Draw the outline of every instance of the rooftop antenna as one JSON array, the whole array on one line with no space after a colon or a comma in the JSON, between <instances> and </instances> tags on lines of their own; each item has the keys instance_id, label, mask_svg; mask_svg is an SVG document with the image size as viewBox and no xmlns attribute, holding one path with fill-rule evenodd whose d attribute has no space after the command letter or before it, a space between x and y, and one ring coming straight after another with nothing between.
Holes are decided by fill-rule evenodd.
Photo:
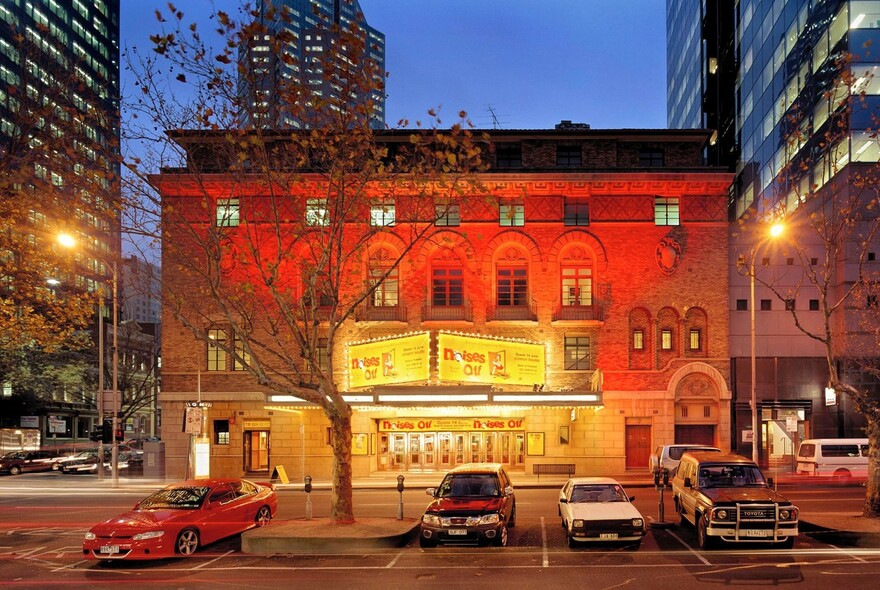
<instances>
[{"instance_id":1,"label":"rooftop antenna","mask_svg":"<svg viewBox=\"0 0 880 590\"><path fill-rule=\"evenodd\" d=\"M490 114L492 119L492 129L497 130L501 128L501 124L497 115L495 108L490 104L486 107Z\"/></svg>"}]
</instances>

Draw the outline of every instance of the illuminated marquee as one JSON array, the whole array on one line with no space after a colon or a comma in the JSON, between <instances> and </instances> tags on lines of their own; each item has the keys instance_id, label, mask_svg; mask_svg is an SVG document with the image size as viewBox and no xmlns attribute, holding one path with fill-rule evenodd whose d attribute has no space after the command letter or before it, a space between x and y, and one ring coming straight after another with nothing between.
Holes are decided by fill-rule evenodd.
<instances>
[{"instance_id":1,"label":"illuminated marquee","mask_svg":"<svg viewBox=\"0 0 880 590\"><path fill-rule=\"evenodd\" d=\"M525 427L523 418L485 417L477 417L473 418L405 418L383 419L378 420L378 431L383 432L409 432L452 431L456 432L467 431L523 431Z\"/></svg>"},{"instance_id":2,"label":"illuminated marquee","mask_svg":"<svg viewBox=\"0 0 880 590\"><path fill-rule=\"evenodd\" d=\"M441 332L438 336L438 376L441 381L457 381L499 384L531 385L545 382L545 350L542 344L508 340L482 338Z\"/></svg>"},{"instance_id":3,"label":"illuminated marquee","mask_svg":"<svg viewBox=\"0 0 880 590\"><path fill-rule=\"evenodd\" d=\"M429 376L430 333L425 332L402 337L349 345L348 352L349 386L353 388L428 380Z\"/></svg>"}]
</instances>

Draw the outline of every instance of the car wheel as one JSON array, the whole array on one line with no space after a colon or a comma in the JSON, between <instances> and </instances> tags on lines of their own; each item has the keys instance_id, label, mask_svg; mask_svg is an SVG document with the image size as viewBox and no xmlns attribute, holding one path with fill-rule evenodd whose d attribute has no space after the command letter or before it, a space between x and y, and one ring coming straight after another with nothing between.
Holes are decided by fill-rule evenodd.
<instances>
[{"instance_id":1,"label":"car wheel","mask_svg":"<svg viewBox=\"0 0 880 590\"><path fill-rule=\"evenodd\" d=\"M267 525L271 521L272 517L271 509L267 506L263 505L257 512L255 518L256 526L261 527Z\"/></svg>"},{"instance_id":2,"label":"car wheel","mask_svg":"<svg viewBox=\"0 0 880 590\"><path fill-rule=\"evenodd\" d=\"M514 504L512 508L511 514L507 524L508 528L512 528L515 527L516 521L516 505Z\"/></svg>"},{"instance_id":3,"label":"car wheel","mask_svg":"<svg viewBox=\"0 0 880 590\"><path fill-rule=\"evenodd\" d=\"M9 471L11 475L19 475L21 472L21 468L18 466L14 466L10 467Z\"/></svg>"},{"instance_id":4,"label":"car wheel","mask_svg":"<svg viewBox=\"0 0 880 590\"><path fill-rule=\"evenodd\" d=\"M708 535L707 530L708 523L704 517L700 517L697 522L697 539L698 545L701 550L708 550L713 548L715 543L713 539Z\"/></svg>"},{"instance_id":5,"label":"car wheel","mask_svg":"<svg viewBox=\"0 0 880 590\"><path fill-rule=\"evenodd\" d=\"M52 471L59 471L60 469L60 464L56 462L57 463L53 463L51 467Z\"/></svg>"},{"instance_id":6,"label":"car wheel","mask_svg":"<svg viewBox=\"0 0 880 590\"><path fill-rule=\"evenodd\" d=\"M833 477L833 481L843 484L849 483L851 478L851 473L846 469L839 469L834 472Z\"/></svg>"},{"instance_id":7,"label":"car wheel","mask_svg":"<svg viewBox=\"0 0 880 590\"><path fill-rule=\"evenodd\" d=\"M495 546L501 547L505 547L508 542L508 528L506 525L502 525L500 529L500 534L495 537L494 542Z\"/></svg>"},{"instance_id":8,"label":"car wheel","mask_svg":"<svg viewBox=\"0 0 880 590\"><path fill-rule=\"evenodd\" d=\"M199 546L199 536L196 530L192 529L185 529L179 533L176 543L176 553L183 555L191 555L195 553Z\"/></svg>"},{"instance_id":9,"label":"car wheel","mask_svg":"<svg viewBox=\"0 0 880 590\"><path fill-rule=\"evenodd\" d=\"M420 535L419 539L419 543L420 547L425 548L433 548L437 546L437 543L434 541L426 538Z\"/></svg>"}]
</instances>

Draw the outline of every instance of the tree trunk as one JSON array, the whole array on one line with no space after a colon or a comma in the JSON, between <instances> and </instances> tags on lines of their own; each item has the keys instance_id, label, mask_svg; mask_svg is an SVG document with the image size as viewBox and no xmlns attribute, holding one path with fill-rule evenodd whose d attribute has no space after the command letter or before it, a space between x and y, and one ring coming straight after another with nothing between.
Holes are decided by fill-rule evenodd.
<instances>
[{"instance_id":1,"label":"tree trunk","mask_svg":"<svg viewBox=\"0 0 880 590\"><path fill-rule=\"evenodd\" d=\"M866 432L869 440L869 452L868 469L866 483L866 493L863 516L871 518L880 518L880 425L873 417L868 416L868 424L866 428Z\"/></svg>"},{"instance_id":2,"label":"tree trunk","mask_svg":"<svg viewBox=\"0 0 880 590\"><path fill-rule=\"evenodd\" d=\"M331 518L337 524L350 524L354 522L352 488L351 445L352 438L351 417L351 409L347 404L343 403L338 406L334 406L330 415L331 427L331 445L334 457L331 498Z\"/></svg>"}]
</instances>

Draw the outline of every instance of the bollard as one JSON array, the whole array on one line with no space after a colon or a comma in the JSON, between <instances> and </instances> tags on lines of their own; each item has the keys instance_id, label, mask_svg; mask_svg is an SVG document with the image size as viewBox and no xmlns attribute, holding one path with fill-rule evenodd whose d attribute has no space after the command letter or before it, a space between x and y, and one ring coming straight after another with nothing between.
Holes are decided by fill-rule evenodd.
<instances>
[{"instance_id":1,"label":"bollard","mask_svg":"<svg viewBox=\"0 0 880 590\"><path fill-rule=\"evenodd\" d=\"M403 520L403 499L404 483L404 479L405 479L403 475L397 475L397 489L399 493L398 519L399 520Z\"/></svg>"},{"instance_id":2,"label":"bollard","mask_svg":"<svg viewBox=\"0 0 880 590\"><path fill-rule=\"evenodd\" d=\"M307 475L304 478L304 490L306 494L306 519L309 520L312 518L312 506L311 499L310 495L312 490L312 480L311 476Z\"/></svg>"}]
</instances>

